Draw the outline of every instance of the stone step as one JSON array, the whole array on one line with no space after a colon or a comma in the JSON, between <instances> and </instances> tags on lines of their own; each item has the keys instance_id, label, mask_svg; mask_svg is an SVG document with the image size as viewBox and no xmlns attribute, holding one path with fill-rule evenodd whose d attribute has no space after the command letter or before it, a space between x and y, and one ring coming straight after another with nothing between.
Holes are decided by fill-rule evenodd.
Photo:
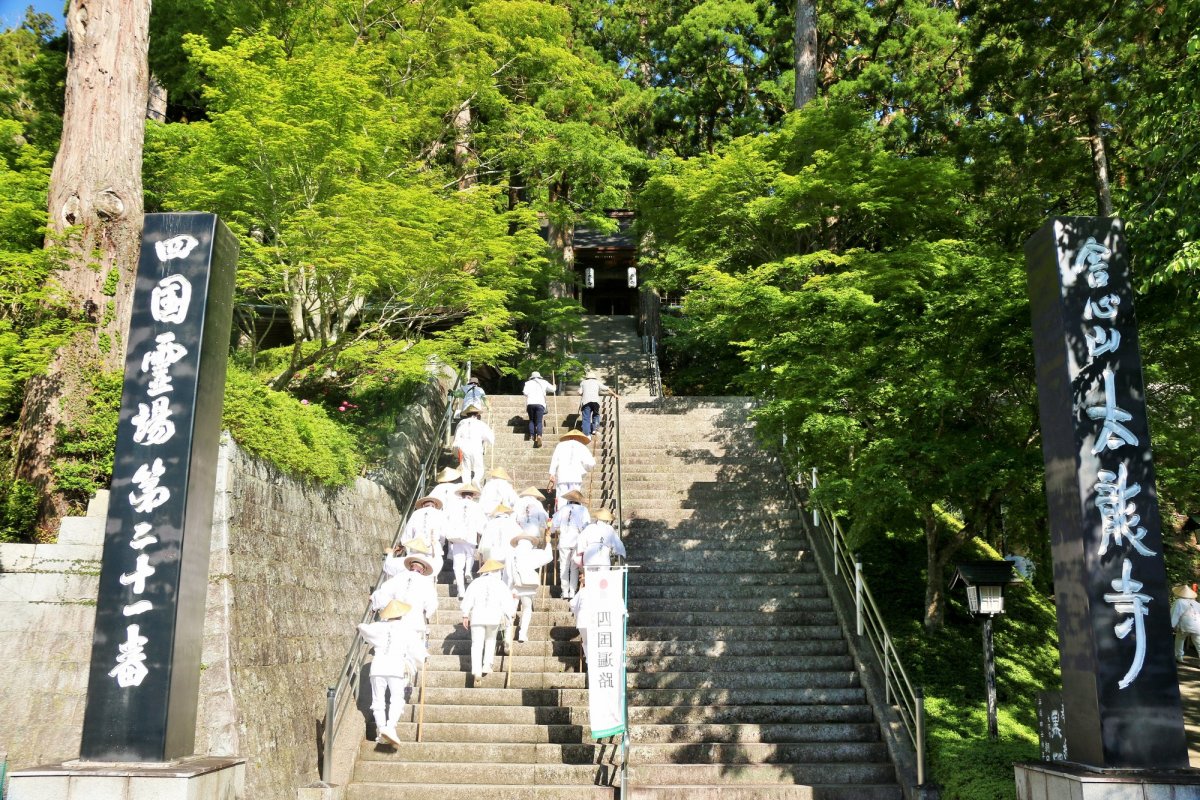
<instances>
[{"instance_id":1,"label":"stone step","mask_svg":"<svg viewBox=\"0 0 1200 800\"><path fill-rule=\"evenodd\" d=\"M832 611L832 601L826 596L791 598L730 598L723 596L713 599L698 597L679 599L650 598L631 596L626 603L630 613L641 612L649 614L662 613L712 612L725 613L737 612L744 613L748 612L769 613L784 611L795 612L802 611Z\"/></svg>"},{"instance_id":2,"label":"stone step","mask_svg":"<svg viewBox=\"0 0 1200 800\"><path fill-rule=\"evenodd\" d=\"M880 738L878 726L872 722L865 723L839 722L823 723L767 724L727 724L661 725L639 724L631 725L630 738L633 743L698 743L705 742L731 744L769 744L811 742L878 742Z\"/></svg>"},{"instance_id":3,"label":"stone step","mask_svg":"<svg viewBox=\"0 0 1200 800\"><path fill-rule=\"evenodd\" d=\"M710 690L765 689L775 690L821 688L855 688L859 686L858 672L851 671L793 671L781 672L759 671L633 672L628 673L628 686L632 689ZM515 672L512 677L515 686L518 676Z\"/></svg>"},{"instance_id":4,"label":"stone step","mask_svg":"<svg viewBox=\"0 0 1200 800\"><path fill-rule=\"evenodd\" d=\"M539 726L582 726L586 728L588 724L588 711L586 705L575 708L567 706L544 706L513 704L495 705L473 701L466 704L434 703L427 697L424 712L424 724L429 725L441 724L460 726L471 726L476 725L506 727L516 725ZM416 702L411 702L404 715L404 721L415 725L419 712ZM410 701L419 701L419 694L413 694ZM469 699L474 695L464 695ZM412 739L415 740L415 729Z\"/></svg>"},{"instance_id":5,"label":"stone step","mask_svg":"<svg viewBox=\"0 0 1200 800\"><path fill-rule=\"evenodd\" d=\"M565 600L558 602L553 610L535 610L531 616L531 629L546 627L574 627L575 619ZM457 607L457 602L453 600L447 604L439 604L439 609L432 621L434 625L446 625L453 626L461 623L462 616Z\"/></svg>"},{"instance_id":6,"label":"stone step","mask_svg":"<svg viewBox=\"0 0 1200 800\"><path fill-rule=\"evenodd\" d=\"M785 627L765 625L745 626L716 626L708 625L655 627L630 625L629 638L636 641L689 641L710 642L716 640L730 640L785 641L825 639L842 640L842 631L838 625L800 625Z\"/></svg>"},{"instance_id":7,"label":"stone step","mask_svg":"<svg viewBox=\"0 0 1200 800\"><path fill-rule=\"evenodd\" d=\"M639 516L664 519L672 516L663 512L679 512L677 518L693 518L750 520L767 519L774 520L798 518L796 509L785 501L763 503L751 500L723 502L715 502L669 499L644 499L623 495L623 509L627 515L631 510Z\"/></svg>"},{"instance_id":8,"label":"stone step","mask_svg":"<svg viewBox=\"0 0 1200 800\"><path fill-rule=\"evenodd\" d=\"M796 511L742 511L730 509L699 509L623 503L623 511L627 519L635 516L678 527L687 527L697 523L721 523L752 527L764 522L775 523L782 527L797 524Z\"/></svg>"},{"instance_id":9,"label":"stone step","mask_svg":"<svg viewBox=\"0 0 1200 800\"><path fill-rule=\"evenodd\" d=\"M514 655L518 657L536 657L575 660L580 652L580 643L577 633L574 639L557 639L549 640L532 638L524 643L514 643ZM470 637L459 637L440 641L435 639L430 642L430 652L438 655L459 657L470 655Z\"/></svg>"},{"instance_id":10,"label":"stone step","mask_svg":"<svg viewBox=\"0 0 1200 800\"><path fill-rule=\"evenodd\" d=\"M661 534L640 534L629 536L625 543L643 557L678 554L685 555L699 551L779 556L789 554L794 556L807 553L811 550L808 540L800 538L777 539L768 535L695 539L673 539Z\"/></svg>"},{"instance_id":11,"label":"stone step","mask_svg":"<svg viewBox=\"0 0 1200 800\"><path fill-rule=\"evenodd\" d=\"M637 586L696 586L719 587L721 591L736 587L769 587L807 585L824 585L816 566L797 565L794 570L804 567L803 571L769 572L750 574L737 571L717 574L705 571L680 571L677 564L674 569L652 570L647 566L631 571L630 576L631 594Z\"/></svg>"},{"instance_id":12,"label":"stone step","mask_svg":"<svg viewBox=\"0 0 1200 800\"><path fill-rule=\"evenodd\" d=\"M839 670L849 671L854 669L853 659L848 655L839 654L820 656L727 656L669 656L653 655L629 657L628 664L630 672L651 673L673 673L710 672L714 670L752 672L778 675L796 672Z\"/></svg>"},{"instance_id":13,"label":"stone step","mask_svg":"<svg viewBox=\"0 0 1200 800\"><path fill-rule=\"evenodd\" d=\"M546 655L525 655L524 652L528 647L537 643L530 642L522 643L517 642L514 646L512 669L514 675L520 673L545 673L550 674L575 671L578 666L578 653L574 652L558 657ZM431 655L427 662L431 677L436 672L456 672L469 673L471 667L469 651L465 651L461 654L447 655Z\"/></svg>"},{"instance_id":14,"label":"stone step","mask_svg":"<svg viewBox=\"0 0 1200 800\"><path fill-rule=\"evenodd\" d=\"M654 743L634 744L630 749L628 762L631 766L641 764L774 764L783 765L816 763L835 764L848 764L887 760L887 747L881 742L815 742L793 743L747 743L694 742L690 743ZM563 757L579 757L572 750Z\"/></svg>"},{"instance_id":15,"label":"stone step","mask_svg":"<svg viewBox=\"0 0 1200 800\"><path fill-rule=\"evenodd\" d=\"M94 516L90 514L86 516L70 516L62 518L60 522L57 544L63 545L88 546L101 549L103 545L106 521L105 516ZM89 513L96 502L94 497L89 506ZM100 505L107 509L107 499ZM97 561L100 556L94 557Z\"/></svg>"},{"instance_id":16,"label":"stone step","mask_svg":"<svg viewBox=\"0 0 1200 800\"><path fill-rule=\"evenodd\" d=\"M399 747L377 747L372 743L364 743L360 749L360 763L375 761L393 762L398 761L421 763L446 764L457 762L461 764L547 764L594 765L614 762L613 755L617 748L594 743L519 743L500 741L443 742L423 741L419 743L403 741Z\"/></svg>"},{"instance_id":17,"label":"stone step","mask_svg":"<svg viewBox=\"0 0 1200 800\"><path fill-rule=\"evenodd\" d=\"M616 790L612 786L574 785L543 785L447 784L417 783L408 784L370 783L356 781L347 787L345 800L501 800L602 800L615 800Z\"/></svg>"},{"instance_id":18,"label":"stone step","mask_svg":"<svg viewBox=\"0 0 1200 800\"><path fill-rule=\"evenodd\" d=\"M721 588L721 599L745 601L752 603L764 603L821 598L828 597L824 585L815 581L809 584L801 584L789 586L744 584L733 586L724 583ZM629 587L629 604L632 608L634 603L643 600L698 600L715 603L711 586L703 584L661 585L648 585L638 580L631 580ZM659 606L668 611L668 606Z\"/></svg>"},{"instance_id":19,"label":"stone step","mask_svg":"<svg viewBox=\"0 0 1200 800\"><path fill-rule=\"evenodd\" d=\"M592 743L585 714L581 724L483 723L479 722L459 723L430 723L428 707L421 733L423 742L459 742L534 743L582 744ZM411 721L397 726L397 734L402 742L416 742L417 725Z\"/></svg>"},{"instance_id":20,"label":"stone step","mask_svg":"<svg viewBox=\"0 0 1200 800\"><path fill-rule=\"evenodd\" d=\"M378 784L449 784L514 786L589 786L593 785L610 786L615 782L617 770L611 765L572 764L444 763L405 762L395 752L384 749L381 753L372 752L372 758L360 758L354 770L354 782ZM507 793L502 789L495 797L508 797ZM442 797L431 793L426 797ZM386 795L369 795L373 797L386 797Z\"/></svg>"},{"instance_id":21,"label":"stone step","mask_svg":"<svg viewBox=\"0 0 1200 800\"><path fill-rule=\"evenodd\" d=\"M629 800L696 800L701 797L707 800L903 800L904 794L897 784L855 785L751 785L674 785L634 786L629 793Z\"/></svg>"},{"instance_id":22,"label":"stone step","mask_svg":"<svg viewBox=\"0 0 1200 800\"><path fill-rule=\"evenodd\" d=\"M759 520L750 522L743 518L711 520L701 518L689 519L683 524L674 524L657 515L653 518L630 507L625 507L624 538L630 540L643 533L666 534L674 533L682 537L697 538L719 535L760 536L769 535L773 532L782 538L785 534L793 536L804 529L798 518L790 517Z\"/></svg>"},{"instance_id":23,"label":"stone step","mask_svg":"<svg viewBox=\"0 0 1200 800\"><path fill-rule=\"evenodd\" d=\"M858 725L875 725L874 715L870 707L860 702L846 703L781 703L761 705L732 705L629 706L629 721L636 738L640 726L721 725L779 725L812 724L819 725L851 723Z\"/></svg>"},{"instance_id":24,"label":"stone step","mask_svg":"<svg viewBox=\"0 0 1200 800\"><path fill-rule=\"evenodd\" d=\"M649 482L630 482L626 484L622 475L623 498L638 503L653 500L688 501L703 501L719 504L743 498L751 498L756 504L768 500L777 500L781 493L774 487L762 486L752 487L734 483L725 484L720 488L698 488L693 485L666 486Z\"/></svg>"},{"instance_id":25,"label":"stone step","mask_svg":"<svg viewBox=\"0 0 1200 800\"><path fill-rule=\"evenodd\" d=\"M497 656L495 665L498 670L484 679L481 685L485 687L496 684L502 688L507 677L509 689L586 689L587 685L586 674L562 671L545 672L518 671L514 662L514 668L510 675L506 675L507 663ZM425 678L427 689L463 689L471 692L475 687L469 668L455 671L435 671L431 669ZM467 695L461 695L458 699L466 702L470 699ZM501 678L498 683L494 676Z\"/></svg>"},{"instance_id":26,"label":"stone step","mask_svg":"<svg viewBox=\"0 0 1200 800\"><path fill-rule=\"evenodd\" d=\"M627 644L627 654L631 661L637 657L658 658L677 656L699 657L728 656L734 657L751 656L768 656L793 657L823 655L842 655L848 652L845 640L839 637L812 639L799 638L788 640L751 639L737 640L714 639L705 641L671 640L645 640L631 639ZM530 645L518 645L518 653L522 648Z\"/></svg>"},{"instance_id":27,"label":"stone step","mask_svg":"<svg viewBox=\"0 0 1200 800\"><path fill-rule=\"evenodd\" d=\"M839 620L833 611L806 611L781 611L765 613L736 611L724 612L690 611L686 612L646 611L630 612L628 622L631 629L642 630L648 627L687 629L693 627L730 627L763 625L787 627L806 626L839 626Z\"/></svg>"},{"instance_id":28,"label":"stone step","mask_svg":"<svg viewBox=\"0 0 1200 800\"><path fill-rule=\"evenodd\" d=\"M756 688L752 689L630 689L627 694L629 705L682 706L743 705L847 704L865 703L865 694L861 688ZM569 694L570 690L563 690L564 694Z\"/></svg>"},{"instance_id":29,"label":"stone step","mask_svg":"<svg viewBox=\"0 0 1200 800\"><path fill-rule=\"evenodd\" d=\"M578 637L578 632L573 626L531 626L528 632L531 641L536 642L550 640L565 641ZM462 640L470 641L470 632L460 624L455 625L445 624L432 624L428 627L431 642Z\"/></svg>"},{"instance_id":30,"label":"stone step","mask_svg":"<svg viewBox=\"0 0 1200 800\"><path fill-rule=\"evenodd\" d=\"M895 772L891 764L850 763L756 764L738 763L734 766L725 764L691 764L645 763L634 764L631 760L629 771L629 781L631 785L655 784L704 786L715 784L760 784L853 785L888 784L895 782Z\"/></svg>"},{"instance_id":31,"label":"stone step","mask_svg":"<svg viewBox=\"0 0 1200 800\"><path fill-rule=\"evenodd\" d=\"M638 566L639 579L653 575L682 575L693 569L695 574L706 576L710 585L722 585L728 578L739 577L751 573L754 577L765 581L769 576L776 575L799 577L805 574L817 574L818 568L809 554L792 553L790 558L771 558L766 554L760 554L720 551L691 551L695 558L675 557L668 558L660 554L651 554L643 559L633 541L627 547L629 564Z\"/></svg>"}]
</instances>

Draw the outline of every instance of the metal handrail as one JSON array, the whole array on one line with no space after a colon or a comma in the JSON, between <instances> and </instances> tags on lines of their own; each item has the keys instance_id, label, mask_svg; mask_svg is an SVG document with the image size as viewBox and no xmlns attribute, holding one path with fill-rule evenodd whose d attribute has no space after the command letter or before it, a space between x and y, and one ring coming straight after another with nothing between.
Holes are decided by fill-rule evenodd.
<instances>
[{"instance_id":1,"label":"metal handrail","mask_svg":"<svg viewBox=\"0 0 1200 800\"><path fill-rule=\"evenodd\" d=\"M867 641L875 655L884 678L885 702L894 707L913 745L916 758L916 780L918 788L926 784L925 724L923 688L911 682L884 621L878 605L866 582L860 557L852 554L836 517L809 495L813 516L811 529L823 533L831 555L833 575L840 577L854 599L856 636ZM817 487L817 470L811 471L811 490ZM789 488L799 506L795 484L789 479Z\"/></svg>"},{"instance_id":2,"label":"metal handrail","mask_svg":"<svg viewBox=\"0 0 1200 800\"><path fill-rule=\"evenodd\" d=\"M630 738L628 716L628 666L627 662L628 622L627 613L623 623L623 657L625 684L622 694L622 713L625 729L622 735L621 750L620 797L624 798L629 796L627 792ZM620 374L619 369L614 381L617 397L612 398L614 409L615 445L616 509L619 534L623 541L625 531L622 496L623 491L620 412ZM628 569L626 569L623 587L623 599L627 612L628 608Z\"/></svg>"},{"instance_id":3,"label":"metal handrail","mask_svg":"<svg viewBox=\"0 0 1200 800\"><path fill-rule=\"evenodd\" d=\"M340 672L337 684L327 688L327 700L322 758L320 774L321 781L328 784L332 776L333 746L343 716L349 704L357 698L360 675L363 663L370 648L357 629ZM454 393L464 384L462 373L456 375L455 383L449 391L447 405L434 436L430 450L425 457L415 485L401 507L408 510L398 526L392 541L393 548L398 544L406 523L417 500L425 495L426 486L443 451L451 426L454 410ZM360 623L370 622L373 613L369 602L360 619ZM387 577L381 568L372 591L378 588ZM467 374L471 371L468 361Z\"/></svg>"},{"instance_id":4,"label":"metal handrail","mask_svg":"<svg viewBox=\"0 0 1200 800\"><path fill-rule=\"evenodd\" d=\"M660 367L657 352L657 341L654 336L650 336L648 357L651 368L651 395L657 398L657 402L660 406L663 401L663 388Z\"/></svg>"}]
</instances>

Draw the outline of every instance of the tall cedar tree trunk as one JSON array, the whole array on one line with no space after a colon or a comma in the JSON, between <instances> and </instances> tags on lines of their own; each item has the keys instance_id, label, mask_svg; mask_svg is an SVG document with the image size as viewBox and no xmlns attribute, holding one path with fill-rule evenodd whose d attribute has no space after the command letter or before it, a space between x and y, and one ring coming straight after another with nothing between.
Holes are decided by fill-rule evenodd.
<instances>
[{"instance_id":1,"label":"tall cedar tree trunk","mask_svg":"<svg viewBox=\"0 0 1200 800\"><path fill-rule=\"evenodd\" d=\"M960 531L947 531L935 512L930 508L924 515L924 522L927 551L927 575L924 626L930 632L940 629L944 625L945 609L945 570L949 561L960 549L969 537L965 527Z\"/></svg>"},{"instance_id":2,"label":"tall cedar tree trunk","mask_svg":"<svg viewBox=\"0 0 1200 800\"><path fill-rule=\"evenodd\" d=\"M1088 62L1089 55L1085 52L1079 57L1081 81L1087 105L1086 118L1087 128L1087 139L1091 153L1094 190L1096 199L1097 215L1101 217L1113 217L1113 210L1105 140L1096 100L1089 95L1092 82L1091 69Z\"/></svg>"},{"instance_id":3,"label":"tall cedar tree trunk","mask_svg":"<svg viewBox=\"0 0 1200 800\"><path fill-rule=\"evenodd\" d=\"M54 355L45 375L28 381L20 421L16 452L16 476L32 482L42 494L38 526L51 531L66 510L64 498L54 493L52 469L59 425L71 422L83 413L92 387L90 375L123 369L143 217L142 156L148 97L147 45L150 0L70 0L66 23L69 41L62 137L50 179L48 204L50 233L47 241L58 240L65 229L71 228L68 260L56 278L63 291L72 298L87 326ZM115 270L115 287L104 288Z\"/></svg>"},{"instance_id":4,"label":"tall cedar tree trunk","mask_svg":"<svg viewBox=\"0 0 1200 800\"><path fill-rule=\"evenodd\" d=\"M552 280L549 287L551 296L557 298L566 298L572 295L565 277L573 271L575 259L573 245L574 225L570 223L559 225L551 216L548 220L548 238L551 250L563 272L563 280ZM566 203L569 199L569 185L565 179L554 180L549 189L549 198L551 203Z\"/></svg>"},{"instance_id":5,"label":"tall cedar tree trunk","mask_svg":"<svg viewBox=\"0 0 1200 800\"><path fill-rule=\"evenodd\" d=\"M475 167L475 161L471 147L471 108L469 99L461 105L455 115L453 122L455 130L454 161L458 175L458 189L464 190L476 184L477 176L473 171Z\"/></svg>"},{"instance_id":6,"label":"tall cedar tree trunk","mask_svg":"<svg viewBox=\"0 0 1200 800\"><path fill-rule=\"evenodd\" d=\"M817 34L814 3L810 0L795 0L794 55L795 86L794 99L794 109L799 110L817 95Z\"/></svg>"}]
</instances>

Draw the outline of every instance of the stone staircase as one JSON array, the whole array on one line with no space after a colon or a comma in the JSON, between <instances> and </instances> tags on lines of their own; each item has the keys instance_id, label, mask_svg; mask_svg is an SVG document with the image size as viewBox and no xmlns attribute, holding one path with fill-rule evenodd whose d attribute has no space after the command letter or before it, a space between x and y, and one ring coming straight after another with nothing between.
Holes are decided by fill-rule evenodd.
<instances>
[{"instance_id":1,"label":"stone staircase","mask_svg":"<svg viewBox=\"0 0 1200 800\"><path fill-rule=\"evenodd\" d=\"M902 797L895 772L795 509L786 499L779 466L756 445L747 417L751 406L744 398L668 398L661 404L630 402L622 410L622 464L627 547L631 565L629 611L630 787L636 800L691 800L695 797L882 800Z\"/></svg>"},{"instance_id":2,"label":"stone staircase","mask_svg":"<svg viewBox=\"0 0 1200 800\"><path fill-rule=\"evenodd\" d=\"M629 638L630 797L640 800L753 799L896 800L903 796L825 587L810 553L798 512L785 498L779 467L755 443L745 398L650 398L650 372L630 317L585 318L588 341L577 346L609 385L621 391L624 534L631 564ZM620 762L619 741L593 741L588 734L586 677L580 670L577 630L557 588L542 587L527 644L515 644L510 685L505 689L505 662L474 688L468 675L469 639L461 624L448 570L439 578L440 609L432 634L421 742L416 743L418 691L398 732L405 743L397 751L365 741L360 748L347 800L521 798L614 800ZM493 395L489 420L498 436L494 463L511 471L517 489L545 485L553 444L575 421L578 399L570 385L548 403L543 449L525 441L524 398ZM583 488L590 501L607 498L612 488L598 478ZM601 436L594 445L598 453L613 446Z\"/></svg>"},{"instance_id":3,"label":"stone staircase","mask_svg":"<svg viewBox=\"0 0 1200 800\"><path fill-rule=\"evenodd\" d=\"M474 800L484 797L536 800L614 800L620 742L591 740L588 726L586 676L581 670L578 633L566 601L558 598L559 589L544 585L536 599L528 643L515 643L509 678L508 659L497 656L497 670L474 686L469 673L470 632L463 628L448 560L438 582L439 610L431 630L421 742L416 742L419 690L414 688L404 721L397 729L404 745L396 749L362 742L346 800ZM567 431L577 415L578 396L558 397L557 413L551 398L545 421L545 446L535 450L525 439L525 404L521 396L493 396L487 418L497 435L494 464L508 470L518 491L531 484L544 488L551 455L559 434ZM604 444L602 435L593 444L598 454ZM584 486L599 495L599 485ZM554 581L547 566L547 582Z\"/></svg>"}]
</instances>

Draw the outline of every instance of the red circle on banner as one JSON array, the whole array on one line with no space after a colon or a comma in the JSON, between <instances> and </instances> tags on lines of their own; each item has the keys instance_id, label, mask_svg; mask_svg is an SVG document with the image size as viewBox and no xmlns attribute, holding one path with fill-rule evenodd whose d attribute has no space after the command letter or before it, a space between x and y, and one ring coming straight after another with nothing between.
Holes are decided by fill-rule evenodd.
<instances>
[{"instance_id":1,"label":"red circle on banner","mask_svg":"<svg viewBox=\"0 0 1200 800\"><path fill-rule=\"evenodd\" d=\"M600 589L604 589L608 588L608 580L606 579L601 579L599 586Z\"/></svg>"}]
</instances>

